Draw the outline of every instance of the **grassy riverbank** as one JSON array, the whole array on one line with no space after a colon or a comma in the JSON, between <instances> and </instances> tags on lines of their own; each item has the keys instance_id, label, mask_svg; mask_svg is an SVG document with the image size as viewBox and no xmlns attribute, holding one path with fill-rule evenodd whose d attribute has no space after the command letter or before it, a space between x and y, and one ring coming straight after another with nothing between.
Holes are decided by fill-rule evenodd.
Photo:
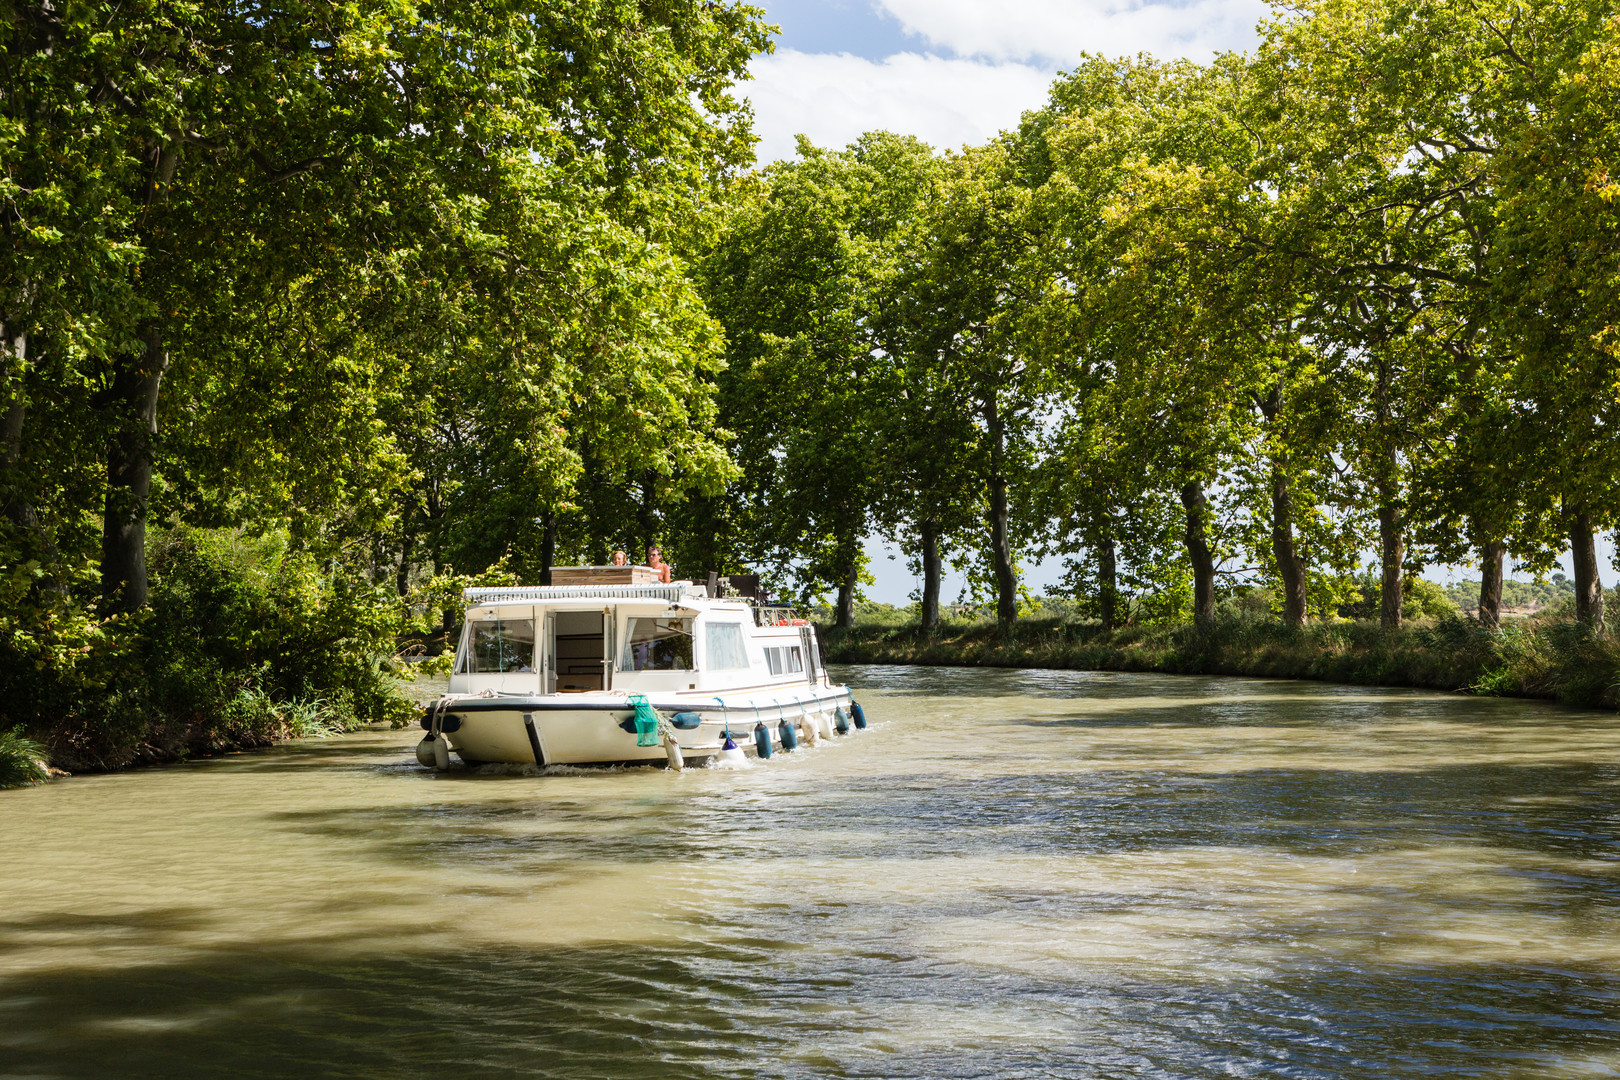
<instances>
[{"instance_id":1,"label":"grassy riverbank","mask_svg":"<svg viewBox=\"0 0 1620 1080\"><path fill-rule=\"evenodd\" d=\"M849 630L823 630L827 660L834 662L1015 667L1233 675L1308 679L1355 684L1400 686L1548 699L1575 705L1612 709L1620 707L1620 641L1599 639L1560 612L1510 621L1497 631L1484 630L1470 618L1451 616L1385 632L1374 622L1340 621L1291 630L1269 621L1228 618L1206 636L1185 625L1139 625L1105 632L1098 624L1054 618L1022 620L1004 635L992 621L946 622L935 637L922 636L915 623L861 622Z\"/></svg>"}]
</instances>

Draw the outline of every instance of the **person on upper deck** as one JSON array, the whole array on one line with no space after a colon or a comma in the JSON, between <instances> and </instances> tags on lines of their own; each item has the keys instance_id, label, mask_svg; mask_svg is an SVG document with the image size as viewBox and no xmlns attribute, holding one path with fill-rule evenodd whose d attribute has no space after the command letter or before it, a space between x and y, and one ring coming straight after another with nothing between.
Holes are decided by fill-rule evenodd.
<instances>
[{"instance_id":1,"label":"person on upper deck","mask_svg":"<svg viewBox=\"0 0 1620 1080\"><path fill-rule=\"evenodd\" d=\"M612 553L611 560L611 564L616 567L628 566L628 558L626 552L622 550L616 550Z\"/></svg>"},{"instance_id":2,"label":"person on upper deck","mask_svg":"<svg viewBox=\"0 0 1620 1080\"><path fill-rule=\"evenodd\" d=\"M664 583L669 583L672 579L671 567L663 561L660 547L656 545L649 545L647 552L647 566L659 572L659 580Z\"/></svg>"}]
</instances>

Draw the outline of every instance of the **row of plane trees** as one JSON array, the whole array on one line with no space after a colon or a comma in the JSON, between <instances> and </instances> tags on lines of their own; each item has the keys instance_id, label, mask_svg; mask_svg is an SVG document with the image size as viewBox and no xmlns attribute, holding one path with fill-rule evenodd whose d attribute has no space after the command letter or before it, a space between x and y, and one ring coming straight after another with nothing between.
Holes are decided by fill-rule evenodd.
<instances>
[{"instance_id":1,"label":"row of plane trees","mask_svg":"<svg viewBox=\"0 0 1620 1080\"><path fill-rule=\"evenodd\" d=\"M836 152L801 143L799 157L737 184L697 272L708 307L726 328L728 367L717 385L740 474L704 536L759 554L836 595L839 622L848 623L864 572L863 539L876 532L896 540L922 576L922 623L938 622L942 564L955 561L1009 624L1021 608L1020 563L1037 554L1069 559L1072 586L1110 626L1132 597L1165 615L1213 625L1223 582L1268 585L1287 625L1339 609L1371 552L1385 626L1401 624L1403 585L1426 564L1471 562L1481 568L1480 621L1498 621L1505 561L1536 574L1570 554L1578 619L1603 631L1597 536L1620 525L1620 175L1620 26L1613 3L1309 2L1263 25L1258 49L1204 63L1092 59L1056 80L1047 105L986 145L941 154L913 139L878 131Z\"/></svg>"}]
</instances>

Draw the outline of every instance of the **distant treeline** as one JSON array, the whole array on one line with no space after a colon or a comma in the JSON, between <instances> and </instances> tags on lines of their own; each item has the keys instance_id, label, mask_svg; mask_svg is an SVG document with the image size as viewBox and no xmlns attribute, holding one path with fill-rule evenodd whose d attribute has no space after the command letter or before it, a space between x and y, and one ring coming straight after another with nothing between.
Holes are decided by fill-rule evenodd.
<instances>
[{"instance_id":1,"label":"distant treeline","mask_svg":"<svg viewBox=\"0 0 1620 1080\"><path fill-rule=\"evenodd\" d=\"M1258 49L1203 64L1091 58L1054 81L1048 102L985 145L945 154L890 132L752 172L750 117L736 86L770 38L760 8L706 0L575 6L522 0L111 6L8 0L0 14L0 727L21 725L63 760L103 767L402 714L379 665L393 645L454 624L456 590L471 579L546 581L550 567L661 543L679 573L763 569L773 585L853 616L872 534L894 538L923 576L920 621L937 623L943 567L958 565L1005 629L1029 609L1018 567L1038 555L1068 559L1067 594L1100 622L1214 627L1218 606L1262 589L1286 628L1376 597L1382 625L1398 627L1422 565L1471 560L1483 568L1479 621L1497 620L1505 559L1537 574L1572 550L1575 620L1603 631L1594 535L1620 526L1620 181L1620 30L1614 3L1311 0L1262 25Z\"/></svg>"},{"instance_id":2,"label":"distant treeline","mask_svg":"<svg viewBox=\"0 0 1620 1080\"><path fill-rule=\"evenodd\" d=\"M1554 573L1549 580L1530 582L1506 579L1502 584L1502 605L1504 610L1537 611L1572 602L1575 596L1575 585L1563 573ZM1445 585L1444 594L1462 611L1475 611L1479 594L1479 582L1461 581Z\"/></svg>"}]
</instances>

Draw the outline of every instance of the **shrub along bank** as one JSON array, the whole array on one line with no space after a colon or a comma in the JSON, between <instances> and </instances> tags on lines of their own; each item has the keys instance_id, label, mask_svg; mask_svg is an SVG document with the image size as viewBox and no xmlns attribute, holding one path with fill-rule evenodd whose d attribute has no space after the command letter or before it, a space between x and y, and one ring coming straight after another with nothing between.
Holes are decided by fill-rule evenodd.
<instances>
[{"instance_id":1,"label":"shrub along bank","mask_svg":"<svg viewBox=\"0 0 1620 1080\"><path fill-rule=\"evenodd\" d=\"M1468 617L1448 616L1387 632L1371 621L1316 622L1295 630L1271 621L1226 617L1207 635L1187 625L1136 625L1105 632L1099 624L1052 618L1021 620L1006 634L992 621L947 621L934 636L923 635L916 624L857 623L853 628L822 630L827 660L832 662L1015 667L1233 675L1308 679L1358 684L1400 686L1549 699L1574 705L1612 709L1620 707L1620 643L1613 632L1600 638L1561 609L1487 630Z\"/></svg>"},{"instance_id":2,"label":"shrub along bank","mask_svg":"<svg viewBox=\"0 0 1620 1080\"><path fill-rule=\"evenodd\" d=\"M324 566L290 546L284 533L253 537L231 530L179 530L155 536L150 548L151 604L139 613L101 619L60 617L44 626L0 637L0 734L0 787L40 779L40 760L70 771L96 771L261 746L289 737L325 734L370 722L408 723L414 709L400 691L392 663L408 613L397 594L349 571Z\"/></svg>"}]
</instances>

